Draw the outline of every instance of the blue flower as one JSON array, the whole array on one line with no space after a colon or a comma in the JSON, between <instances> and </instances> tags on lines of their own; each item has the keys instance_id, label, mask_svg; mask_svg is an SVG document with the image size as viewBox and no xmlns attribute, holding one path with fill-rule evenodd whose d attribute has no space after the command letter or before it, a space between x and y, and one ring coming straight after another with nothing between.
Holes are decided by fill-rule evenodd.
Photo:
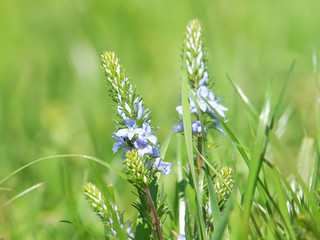
<instances>
[{"instance_id":1,"label":"blue flower","mask_svg":"<svg viewBox=\"0 0 320 240\"><path fill-rule=\"evenodd\" d=\"M223 117L225 117L224 111L228 111L228 108L227 108L217 102L222 98L216 99L214 96L213 99L209 99L209 104L210 104L212 108L214 108L219 115ZM214 113L210 108L209 111L209 112Z\"/></svg>"},{"instance_id":2,"label":"blue flower","mask_svg":"<svg viewBox=\"0 0 320 240\"><path fill-rule=\"evenodd\" d=\"M211 114L215 113L208 107L207 101L209 103L212 108L214 108L217 113L223 117L225 117L224 111L226 111L229 109L218 103L218 101L222 98L217 99L214 95L211 90L210 90L205 86L200 86L198 90L197 91L197 99L199 107L200 108L202 112L206 112L208 109Z\"/></svg>"},{"instance_id":3,"label":"blue flower","mask_svg":"<svg viewBox=\"0 0 320 240\"><path fill-rule=\"evenodd\" d=\"M179 123L181 124L175 125L173 127L173 131L176 132L182 131L184 129L183 124L184 123Z\"/></svg>"},{"instance_id":4,"label":"blue flower","mask_svg":"<svg viewBox=\"0 0 320 240\"><path fill-rule=\"evenodd\" d=\"M222 136L225 136L226 135L222 128L219 126L220 122L220 120L216 117L215 116L214 128L219 131Z\"/></svg>"},{"instance_id":5,"label":"blue flower","mask_svg":"<svg viewBox=\"0 0 320 240\"><path fill-rule=\"evenodd\" d=\"M147 140L154 144L155 146L157 142L157 137L153 135L150 135L155 132L158 129L156 129L153 131L151 131L151 127L147 123L143 123L143 129L142 127L143 131L139 134L139 139Z\"/></svg>"},{"instance_id":6,"label":"blue flower","mask_svg":"<svg viewBox=\"0 0 320 240\"><path fill-rule=\"evenodd\" d=\"M149 144L148 146L148 142L144 140L138 138L135 142L134 145L135 147L138 151L139 155L144 156L146 154L152 154L153 152L152 148Z\"/></svg>"},{"instance_id":7,"label":"blue flower","mask_svg":"<svg viewBox=\"0 0 320 240\"><path fill-rule=\"evenodd\" d=\"M203 75L202 79L200 79L199 84L199 86L202 86L207 84L208 82L208 73L206 70Z\"/></svg>"},{"instance_id":8,"label":"blue flower","mask_svg":"<svg viewBox=\"0 0 320 240\"><path fill-rule=\"evenodd\" d=\"M118 151L120 148L124 146L125 142L123 138L119 137L119 138L114 134L113 133L113 137L116 141L117 139L117 142L113 144L113 151L114 153Z\"/></svg>"},{"instance_id":9,"label":"blue flower","mask_svg":"<svg viewBox=\"0 0 320 240\"><path fill-rule=\"evenodd\" d=\"M159 151L161 150L158 150L160 146L160 144L156 145L158 146L152 146L152 156L153 158L157 158L160 157L161 152Z\"/></svg>"},{"instance_id":10,"label":"blue flower","mask_svg":"<svg viewBox=\"0 0 320 240\"><path fill-rule=\"evenodd\" d=\"M186 239L185 235L181 234L179 234L177 238L177 240L186 240Z\"/></svg>"},{"instance_id":11,"label":"blue flower","mask_svg":"<svg viewBox=\"0 0 320 240\"><path fill-rule=\"evenodd\" d=\"M139 134L143 132L143 129L139 128L135 128L136 124L136 122L135 121L128 118L126 118L125 121L125 123L128 128L126 129L120 129L116 134L117 137L129 137L127 138L131 141L135 134Z\"/></svg>"},{"instance_id":12,"label":"blue flower","mask_svg":"<svg viewBox=\"0 0 320 240\"><path fill-rule=\"evenodd\" d=\"M197 100L199 107L200 108L202 112L206 112L207 110L207 104L205 100L204 102L204 99L209 100L209 96L210 94L213 95L211 91L205 86L201 86L197 91Z\"/></svg>"},{"instance_id":13,"label":"blue flower","mask_svg":"<svg viewBox=\"0 0 320 240\"><path fill-rule=\"evenodd\" d=\"M197 111L196 105L191 96L191 93L189 97L190 101L190 110L191 114L196 113ZM177 110L178 114L182 116L183 115L182 106L183 105L180 105L176 107L176 112Z\"/></svg>"},{"instance_id":14,"label":"blue flower","mask_svg":"<svg viewBox=\"0 0 320 240\"><path fill-rule=\"evenodd\" d=\"M118 110L118 114L124 119L128 118L127 117L123 110L122 106L120 105L118 105L117 110Z\"/></svg>"},{"instance_id":15,"label":"blue flower","mask_svg":"<svg viewBox=\"0 0 320 240\"><path fill-rule=\"evenodd\" d=\"M143 102L143 100L140 100L139 102L139 97L138 97L135 99L134 110L137 114L137 119L139 120L145 115L147 118L149 110L144 111Z\"/></svg>"},{"instance_id":16,"label":"blue flower","mask_svg":"<svg viewBox=\"0 0 320 240\"><path fill-rule=\"evenodd\" d=\"M169 175L171 172L171 168L172 164L167 162L163 162L162 163L161 158L156 158L154 162L155 168L155 170L159 170L163 175Z\"/></svg>"},{"instance_id":17,"label":"blue flower","mask_svg":"<svg viewBox=\"0 0 320 240\"><path fill-rule=\"evenodd\" d=\"M192 133L194 134L203 132L202 131L201 125L200 121L193 121L191 127L192 125ZM207 129L205 128L207 127L204 127L205 133Z\"/></svg>"}]
</instances>

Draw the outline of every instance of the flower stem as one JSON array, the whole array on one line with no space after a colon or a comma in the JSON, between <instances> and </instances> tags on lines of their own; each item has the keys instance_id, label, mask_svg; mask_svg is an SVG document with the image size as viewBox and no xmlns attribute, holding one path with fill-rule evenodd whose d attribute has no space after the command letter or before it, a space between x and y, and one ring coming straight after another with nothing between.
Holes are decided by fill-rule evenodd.
<instances>
[{"instance_id":1,"label":"flower stem","mask_svg":"<svg viewBox=\"0 0 320 240\"><path fill-rule=\"evenodd\" d=\"M197 168L198 172L197 171L199 177L200 173L202 165L202 159L200 155L202 155L202 138L200 134L197 137L197 147L199 153L201 153L197 155L197 160L198 170Z\"/></svg>"},{"instance_id":2,"label":"flower stem","mask_svg":"<svg viewBox=\"0 0 320 240\"><path fill-rule=\"evenodd\" d=\"M156 210L154 204L154 203L151 196L149 188L146 185L145 190L147 197L149 205L151 209L151 214L154 222L156 226L157 232L160 240L163 240L163 238L161 230L159 220L159 216L158 218Z\"/></svg>"}]
</instances>

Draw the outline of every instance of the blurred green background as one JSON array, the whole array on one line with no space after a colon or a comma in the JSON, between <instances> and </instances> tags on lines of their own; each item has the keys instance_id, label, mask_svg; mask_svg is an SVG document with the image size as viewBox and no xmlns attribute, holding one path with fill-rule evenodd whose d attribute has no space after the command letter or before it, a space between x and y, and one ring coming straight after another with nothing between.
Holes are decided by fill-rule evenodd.
<instances>
[{"instance_id":1,"label":"blurred green background","mask_svg":"<svg viewBox=\"0 0 320 240\"><path fill-rule=\"evenodd\" d=\"M102 51L111 50L116 52L137 90L144 98L145 104L152 112L152 126L161 126L156 135L162 143L175 123L175 108L179 101L181 67L181 51L186 23L193 18L199 18L203 24L209 58L209 73L215 82L213 92L223 97L229 110L227 114L229 125L249 147L251 138L247 120L248 116L225 75L226 70L236 82L238 82L254 105L259 109L263 99L268 80L273 76L275 97L286 78L292 61L297 60L292 82L285 99L293 112L282 143L293 157L297 153L304 135L315 136L313 113L316 93L316 87L313 76L312 53L319 53L320 33L320 0L300 1L277 0L263 1L234 1L148 0L122 1L102 0L88 0L50 1L46 0L12 1L0 0L0 179L5 177L19 167L41 157L64 153L80 153L98 157L120 168L121 162L118 155L113 155L111 135L115 130L112 120L115 113L108 98L100 65L100 55ZM75 158L70 160L51 160L35 165L12 178L1 187L10 187L12 191L0 191L0 205L23 190L40 182L46 182L43 186L0 210L0 235L6 239L91 239L76 227L58 221L63 219L82 222L100 238L102 234L102 227L81 196L81 186L87 179L93 181L92 174L94 170L102 173L106 184L115 183L118 198L131 197L130 188L105 168L91 166L87 160ZM214 154L221 161L230 161L233 150L228 137L218 139L221 145ZM175 164L175 139L173 137L166 160ZM132 212L132 208L123 201L122 207ZM282 158L281 165L289 164ZM175 170L169 179L175 177ZM230 159L222 159L228 155Z\"/></svg>"}]
</instances>

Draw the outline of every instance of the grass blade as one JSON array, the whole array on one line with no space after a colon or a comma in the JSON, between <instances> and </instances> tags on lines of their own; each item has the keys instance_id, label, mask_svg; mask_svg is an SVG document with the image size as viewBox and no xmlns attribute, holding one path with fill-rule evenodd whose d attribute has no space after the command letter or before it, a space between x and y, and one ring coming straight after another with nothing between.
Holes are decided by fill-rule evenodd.
<instances>
[{"instance_id":1,"label":"grass blade","mask_svg":"<svg viewBox=\"0 0 320 240\"><path fill-rule=\"evenodd\" d=\"M281 186L280 178L278 174L275 174L274 183L277 193L279 205L279 208L281 212L284 217L284 224L286 228L285 229L286 233L289 238L290 235L290 239L296 239L295 234L293 228L293 226L291 225L289 213L288 214L286 203L285 196Z\"/></svg>"},{"instance_id":2,"label":"grass blade","mask_svg":"<svg viewBox=\"0 0 320 240\"><path fill-rule=\"evenodd\" d=\"M25 190L14 197L12 198L1 206L2 207L4 207L8 205L14 201L15 200L21 197L35 189L43 185L45 183L43 182L41 183L39 183Z\"/></svg>"},{"instance_id":3,"label":"grass blade","mask_svg":"<svg viewBox=\"0 0 320 240\"><path fill-rule=\"evenodd\" d=\"M46 157L40 158L29 163L23 166L16 170L0 181L0 185L2 184L12 177L20 172L26 168L31 166L37 163L47 160L59 158L67 158L65 159L72 158L82 158L90 160L95 162L114 171L121 177L125 180L126 180L126 176L121 172L110 164L100 159L90 156L82 154L62 154L60 155L54 155Z\"/></svg>"},{"instance_id":4,"label":"grass blade","mask_svg":"<svg viewBox=\"0 0 320 240\"><path fill-rule=\"evenodd\" d=\"M214 234L211 239L214 240L220 240L223 238L226 226L227 226L231 212L232 211L235 200L235 194L232 194L229 199L228 202L228 203L224 211L220 221L217 224L214 231Z\"/></svg>"},{"instance_id":5,"label":"grass blade","mask_svg":"<svg viewBox=\"0 0 320 240\"><path fill-rule=\"evenodd\" d=\"M252 116L256 119L258 119L259 115L258 113L251 103L242 90L239 85L234 82L231 78L227 72L226 75L226 76L229 81L245 104L245 105L249 111Z\"/></svg>"},{"instance_id":6,"label":"grass blade","mask_svg":"<svg viewBox=\"0 0 320 240\"><path fill-rule=\"evenodd\" d=\"M213 214L214 224L218 224L220 220L221 217L220 210L216 193L214 189L214 186L211 178L209 172L208 167L206 167L206 173L208 185L208 189L210 198L210 203L211 209Z\"/></svg>"},{"instance_id":7,"label":"grass blade","mask_svg":"<svg viewBox=\"0 0 320 240\"><path fill-rule=\"evenodd\" d=\"M179 233L181 234L185 234L185 227L187 227L186 222L186 208L185 189L185 183L183 171L183 165L181 153L181 139L182 138L178 137L177 152L177 171L178 191L178 196L179 216Z\"/></svg>"},{"instance_id":8,"label":"grass blade","mask_svg":"<svg viewBox=\"0 0 320 240\"><path fill-rule=\"evenodd\" d=\"M273 120L277 120L279 115L280 115L280 108L282 104L285 94L285 93L287 89L295 66L296 60L294 60L291 65L289 71L288 76L283 86L280 94L275 106L274 111L272 118ZM272 124L271 125L272 127Z\"/></svg>"},{"instance_id":9,"label":"grass blade","mask_svg":"<svg viewBox=\"0 0 320 240\"><path fill-rule=\"evenodd\" d=\"M160 149L161 153L161 159L165 159L165 157L169 144L170 143L173 132L174 131L171 131L165 140L161 145Z\"/></svg>"},{"instance_id":10,"label":"grass blade","mask_svg":"<svg viewBox=\"0 0 320 240\"><path fill-rule=\"evenodd\" d=\"M244 225L242 233L242 239L247 239L249 231L249 221L251 210L253 198L258 179L262 161L267 141L265 134L266 132L270 111L271 89L272 81L270 81L269 87L267 91L265 105L261 113L259 118L259 122L257 132L257 136L254 147L249 167L249 174L247 186L247 190L244 197L244 215L243 219Z\"/></svg>"},{"instance_id":11,"label":"grass blade","mask_svg":"<svg viewBox=\"0 0 320 240\"><path fill-rule=\"evenodd\" d=\"M201 196L198 185L198 179L195 170L193 158L192 136L191 119L189 96L188 80L186 66L184 62L183 76L182 81L182 103L183 117L184 133L186 145L187 154L189 162L190 171L192 176L194 186L196 194L195 194L198 229L198 232L200 239L206 239L206 235L204 222L202 214L202 210L201 203L198 199L202 199ZM186 59L186 54L184 51L184 59Z\"/></svg>"}]
</instances>

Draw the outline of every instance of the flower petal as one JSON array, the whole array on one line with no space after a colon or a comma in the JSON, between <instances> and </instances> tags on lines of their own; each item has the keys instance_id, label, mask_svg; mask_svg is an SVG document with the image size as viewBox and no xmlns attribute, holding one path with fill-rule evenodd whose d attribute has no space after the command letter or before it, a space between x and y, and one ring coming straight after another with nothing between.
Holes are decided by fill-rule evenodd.
<instances>
[{"instance_id":1,"label":"flower petal","mask_svg":"<svg viewBox=\"0 0 320 240\"><path fill-rule=\"evenodd\" d=\"M129 131L128 129L120 129L116 134L117 137L126 137L128 135Z\"/></svg>"},{"instance_id":2,"label":"flower petal","mask_svg":"<svg viewBox=\"0 0 320 240\"><path fill-rule=\"evenodd\" d=\"M153 135L151 135L147 137L148 140L155 145L156 145L157 141L157 137Z\"/></svg>"}]
</instances>

